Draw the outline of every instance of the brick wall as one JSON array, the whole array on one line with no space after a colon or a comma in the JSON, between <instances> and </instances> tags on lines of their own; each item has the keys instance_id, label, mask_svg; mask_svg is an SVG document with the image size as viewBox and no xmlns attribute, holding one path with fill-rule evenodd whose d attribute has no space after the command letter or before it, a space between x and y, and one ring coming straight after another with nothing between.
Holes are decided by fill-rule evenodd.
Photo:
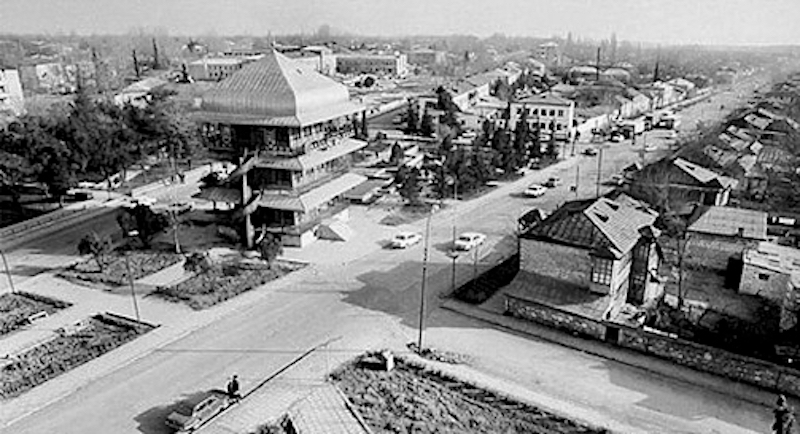
<instances>
[{"instance_id":1,"label":"brick wall","mask_svg":"<svg viewBox=\"0 0 800 434\"><path fill-rule=\"evenodd\" d=\"M575 284L579 286L589 288L591 275L591 261L587 250L535 240L521 238L520 243L520 270L550 277Z\"/></svg>"},{"instance_id":2,"label":"brick wall","mask_svg":"<svg viewBox=\"0 0 800 434\"><path fill-rule=\"evenodd\" d=\"M558 329L588 337L602 340L605 335L606 328L603 324L596 321L553 308L533 301L521 299L508 294L506 294L505 305L505 310L507 314L519 318L543 324Z\"/></svg>"}]
</instances>

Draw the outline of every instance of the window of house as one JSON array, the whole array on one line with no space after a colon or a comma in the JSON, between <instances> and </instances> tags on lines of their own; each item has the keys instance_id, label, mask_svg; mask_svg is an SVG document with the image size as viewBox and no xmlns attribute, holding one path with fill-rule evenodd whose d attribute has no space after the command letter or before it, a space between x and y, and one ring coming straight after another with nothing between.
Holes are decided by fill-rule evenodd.
<instances>
[{"instance_id":1,"label":"window of house","mask_svg":"<svg viewBox=\"0 0 800 434\"><path fill-rule=\"evenodd\" d=\"M611 280L613 268L613 260L596 257L593 257L592 270L592 274L591 279L593 283L607 285L611 285Z\"/></svg>"},{"instance_id":2,"label":"window of house","mask_svg":"<svg viewBox=\"0 0 800 434\"><path fill-rule=\"evenodd\" d=\"M553 109L549 110L549 116L555 116L555 111L556 110Z\"/></svg>"},{"instance_id":3,"label":"window of house","mask_svg":"<svg viewBox=\"0 0 800 434\"><path fill-rule=\"evenodd\" d=\"M539 113L538 108L533 108L532 110L532 114L538 116Z\"/></svg>"},{"instance_id":4,"label":"window of house","mask_svg":"<svg viewBox=\"0 0 800 434\"><path fill-rule=\"evenodd\" d=\"M564 116L564 111L565 110L561 109L559 110L558 111L558 116L560 117Z\"/></svg>"},{"instance_id":5,"label":"window of house","mask_svg":"<svg viewBox=\"0 0 800 434\"><path fill-rule=\"evenodd\" d=\"M760 281L761 280L765 281L769 280L769 274L759 273L758 277Z\"/></svg>"}]
</instances>

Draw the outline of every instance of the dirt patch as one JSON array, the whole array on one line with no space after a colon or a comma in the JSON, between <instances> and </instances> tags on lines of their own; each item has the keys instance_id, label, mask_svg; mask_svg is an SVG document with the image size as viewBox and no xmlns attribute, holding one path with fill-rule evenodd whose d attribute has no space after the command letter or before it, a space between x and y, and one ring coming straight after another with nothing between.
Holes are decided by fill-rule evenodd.
<instances>
[{"instance_id":1,"label":"dirt patch","mask_svg":"<svg viewBox=\"0 0 800 434\"><path fill-rule=\"evenodd\" d=\"M279 278L302 267L300 264L277 261L271 267L247 265L240 263L221 264L172 286L159 287L150 294L169 301L183 303L196 310L205 309L232 298L268 282Z\"/></svg>"},{"instance_id":2,"label":"dirt patch","mask_svg":"<svg viewBox=\"0 0 800 434\"><path fill-rule=\"evenodd\" d=\"M10 333L20 328L29 323L29 317L44 312L48 315L50 315L61 309L71 306L71 304L66 302L34 294L24 293L7 293L0 295L0 336Z\"/></svg>"},{"instance_id":3,"label":"dirt patch","mask_svg":"<svg viewBox=\"0 0 800 434\"><path fill-rule=\"evenodd\" d=\"M72 281L94 283L121 286L128 283L128 272L125 254L115 254L106 258L103 271L100 270L93 259L76 264L59 273L58 276ZM132 251L127 254L129 258L131 273L134 280L150 275L177 263L183 259L182 255L170 252L156 251Z\"/></svg>"},{"instance_id":4,"label":"dirt patch","mask_svg":"<svg viewBox=\"0 0 800 434\"><path fill-rule=\"evenodd\" d=\"M371 369L362 365L360 358L332 374L332 379L349 399L375 433L502 433L607 433L605 429L590 427L460 381L445 374L427 368L405 358L396 358L396 368L389 372Z\"/></svg>"},{"instance_id":5,"label":"dirt patch","mask_svg":"<svg viewBox=\"0 0 800 434\"><path fill-rule=\"evenodd\" d=\"M41 384L116 348L151 330L151 326L138 323L116 321L105 316L97 315L68 328L61 330L58 336L12 357L9 362L0 370L0 399L9 399L20 395Z\"/></svg>"},{"instance_id":6,"label":"dirt patch","mask_svg":"<svg viewBox=\"0 0 800 434\"><path fill-rule=\"evenodd\" d=\"M397 226L412 223L428 216L430 212L431 207L427 205L404 205L395 209L388 215L379 221L379 224L390 226Z\"/></svg>"}]
</instances>

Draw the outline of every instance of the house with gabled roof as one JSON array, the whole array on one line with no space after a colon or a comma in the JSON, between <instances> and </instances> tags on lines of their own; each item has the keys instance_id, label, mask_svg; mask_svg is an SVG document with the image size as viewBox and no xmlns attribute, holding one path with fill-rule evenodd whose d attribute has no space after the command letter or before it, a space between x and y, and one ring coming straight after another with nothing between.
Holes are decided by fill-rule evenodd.
<instances>
[{"instance_id":1,"label":"house with gabled roof","mask_svg":"<svg viewBox=\"0 0 800 434\"><path fill-rule=\"evenodd\" d=\"M355 154L367 146L366 142L355 138L363 126L365 107L350 100L347 88L301 63L296 62L271 49L262 59L245 66L214 87L202 97L199 110L191 115L219 138L211 149L219 155L240 164L222 184L203 188L197 197L217 202L226 202L236 206L237 212L244 220L246 245L252 246L257 235L254 229L259 228L280 237L285 245L300 246L313 239L313 229L323 219L344 208L343 194L366 180L364 176L349 172Z\"/></svg>"},{"instance_id":2,"label":"house with gabled roof","mask_svg":"<svg viewBox=\"0 0 800 434\"><path fill-rule=\"evenodd\" d=\"M520 272L504 293L507 298L522 299L599 321L614 320L626 303L639 307L661 297L663 287L657 273L662 255L656 243L659 231L652 226L658 215L642 203L626 195L613 199L606 197L568 202L538 223L531 226L520 235Z\"/></svg>"},{"instance_id":3,"label":"house with gabled roof","mask_svg":"<svg viewBox=\"0 0 800 434\"><path fill-rule=\"evenodd\" d=\"M731 192L739 183L734 179L679 157L663 159L648 165L634 175L630 185L630 192L635 197L644 199L652 202L655 196L670 203L675 210L688 203L724 206L729 202Z\"/></svg>"}]
</instances>

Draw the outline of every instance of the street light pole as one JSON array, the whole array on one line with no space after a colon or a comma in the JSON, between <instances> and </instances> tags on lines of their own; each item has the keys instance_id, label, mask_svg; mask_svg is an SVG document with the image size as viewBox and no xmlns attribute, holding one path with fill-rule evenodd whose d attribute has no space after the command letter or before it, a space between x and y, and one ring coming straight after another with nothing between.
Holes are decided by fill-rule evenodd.
<instances>
[{"instance_id":1,"label":"street light pole","mask_svg":"<svg viewBox=\"0 0 800 434\"><path fill-rule=\"evenodd\" d=\"M131 270L130 262L129 257L130 257L129 253L126 253L125 256L128 279L130 288L136 320L140 322L140 316L135 291L133 276Z\"/></svg>"},{"instance_id":2,"label":"street light pole","mask_svg":"<svg viewBox=\"0 0 800 434\"><path fill-rule=\"evenodd\" d=\"M16 293L15 288L13 282L12 276L10 272L10 268L6 257L5 254L1 248L0 250L0 256L2 256L6 273L9 283L11 289L11 293Z\"/></svg>"},{"instance_id":3,"label":"street light pole","mask_svg":"<svg viewBox=\"0 0 800 434\"><path fill-rule=\"evenodd\" d=\"M430 211L426 220L426 225L423 250L423 261L422 276L420 300L419 323L418 345L417 350L421 355L423 348L423 338L425 305L426 280L430 232L431 219L434 212L435 212L435 208Z\"/></svg>"}]
</instances>

